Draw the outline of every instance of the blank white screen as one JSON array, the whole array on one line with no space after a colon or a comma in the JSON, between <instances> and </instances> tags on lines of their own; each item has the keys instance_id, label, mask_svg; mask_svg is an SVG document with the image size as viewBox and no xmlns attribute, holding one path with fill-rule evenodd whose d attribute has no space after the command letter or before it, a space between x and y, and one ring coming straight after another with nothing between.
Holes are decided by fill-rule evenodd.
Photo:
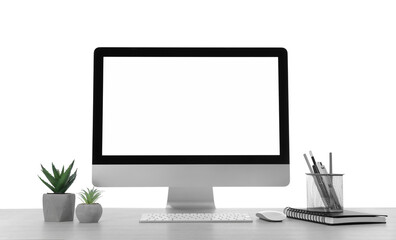
<instances>
[{"instance_id":1,"label":"blank white screen","mask_svg":"<svg viewBox=\"0 0 396 240\"><path fill-rule=\"evenodd\" d=\"M278 59L274 57L104 57L103 92L103 155L279 155L279 107L278 84Z\"/></svg>"}]
</instances>

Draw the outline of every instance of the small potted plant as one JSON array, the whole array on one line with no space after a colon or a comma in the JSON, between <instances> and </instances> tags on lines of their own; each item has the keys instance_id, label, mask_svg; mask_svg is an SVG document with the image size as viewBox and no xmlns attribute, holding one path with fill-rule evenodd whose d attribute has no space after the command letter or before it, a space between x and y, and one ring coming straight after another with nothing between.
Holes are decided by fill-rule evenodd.
<instances>
[{"instance_id":1,"label":"small potted plant","mask_svg":"<svg viewBox=\"0 0 396 240\"><path fill-rule=\"evenodd\" d=\"M76 215L78 219L81 223L97 223L101 217L103 211L102 206L98 203L95 202L101 197L102 193L102 192L97 189L93 188L91 189L87 188L87 190L82 190L82 192L78 194L80 195L80 199L83 203L79 204L76 209Z\"/></svg>"},{"instance_id":2,"label":"small potted plant","mask_svg":"<svg viewBox=\"0 0 396 240\"><path fill-rule=\"evenodd\" d=\"M73 221L74 216L75 200L75 194L65 193L75 180L77 173L77 169L72 175L71 172L74 164L74 160L66 170L63 167L61 173L52 162L52 167L53 175L45 168L41 164L42 171L46 178L48 179L49 183L45 181L39 176L40 180L54 193L43 194L43 206L44 220L47 222L54 222Z\"/></svg>"}]
</instances>

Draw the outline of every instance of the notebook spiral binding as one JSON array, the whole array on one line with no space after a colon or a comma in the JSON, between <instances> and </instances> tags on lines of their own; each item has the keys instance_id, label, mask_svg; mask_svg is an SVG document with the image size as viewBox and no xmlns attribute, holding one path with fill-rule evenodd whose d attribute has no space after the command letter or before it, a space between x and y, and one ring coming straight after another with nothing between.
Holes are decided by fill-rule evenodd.
<instances>
[{"instance_id":1,"label":"notebook spiral binding","mask_svg":"<svg viewBox=\"0 0 396 240\"><path fill-rule=\"evenodd\" d=\"M313 222L321 223L325 223L325 217L324 213L316 212L312 212L305 210L297 209L289 207L286 207L283 212L284 212L287 217L302 220Z\"/></svg>"}]
</instances>

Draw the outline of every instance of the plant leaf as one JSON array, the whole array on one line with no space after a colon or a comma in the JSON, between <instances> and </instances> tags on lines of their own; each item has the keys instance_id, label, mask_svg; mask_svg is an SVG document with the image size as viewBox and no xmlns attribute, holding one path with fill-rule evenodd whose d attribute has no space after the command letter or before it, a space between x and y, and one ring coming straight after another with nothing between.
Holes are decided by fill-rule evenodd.
<instances>
[{"instance_id":1,"label":"plant leaf","mask_svg":"<svg viewBox=\"0 0 396 240\"><path fill-rule=\"evenodd\" d=\"M54 187L56 187L57 183L57 180L42 166L44 165L41 165L42 169L42 171L47 178Z\"/></svg>"},{"instance_id":2,"label":"plant leaf","mask_svg":"<svg viewBox=\"0 0 396 240\"><path fill-rule=\"evenodd\" d=\"M76 177L77 173L77 168L76 170L69 178L67 182L68 183L73 183Z\"/></svg>"},{"instance_id":3,"label":"plant leaf","mask_svg":"<svg viewBox=\"0 0 396 240\"><path fill-rule=\"evenodd\" d=\"M87 202L85 198L86 197L80 196L79 198L81 202L86 203L87 203Z\"/></svg>"},{"instance_id":4,"label":"plant leaf","mask_svg":"<svg viewBox=\"0 0 396 240\"><path fill-rule=\"evenodd\" d=\"M63 188L58 191L61 193L65 193L70 186L71 186L75 179L76 177L77 171L77 169L71 177L70 175L70 177Z\"/></svg>"},{"instance_id":5,"label":"plant leaf","mask_svg":"<svg viewBox=\"0 0 396 240\"><path fill-rule=\"evenodd\" d=\"M88 204L91 204L92 203L91 194L90 196L90 191L87 187L87 191L83 190L84 193L87 200Z\"/></svg>"},{"instance_id":6,"label":"plant leaf","mask_svg":"<svg viewBox=\"0 0 396 240\"><path fill-rule=\"evenodd\" d=\"M42 178L38 176L41 181L49 188L51 189L51 191L55 192L55 191L54 187L53 187L42 179Z\"/></svg>"},{"instance_id":7,"label":"plant leaf","mask_svg":"<svg viewBox=\"0 0 396 240\"><path fill-rule=\"evenodd\" d=\"M92 189L87 188L86 190L84 189L82 189L80 193L79 193L81 201L82 201L87 204L92 204L96 202L99 197L100 199L102 191L98 190L93 187Z\"/></svg>"},{"instance_id":8,"label":"plant leaf","mask_svg":"<svg viewBox=\"0 0 396 240\"><path fill-rule=\"evenodd\" d=\"M60 175L63 175L64 173L64 167L63 165L62 170Z\"/></svg>"},{"instance_id":9,"label":"plant leaf","mask_svg":"<svg viewBox=\"0 0 396 240\"><path fill-rule=\"evenodd\" d=\"M61 175L59 181L58 180L56 187L55 185L55 190L57 193L61 193L60 190L63 190L64 187L68 180L72 169L74 164L74 159L73 161L64 173L64 174ZM68 189L64 190L65 192Z\"/></svg>"},{"instance_id":10,"label":"plant leaf","mask_svg":"<svg viewBox=\"0 0 396 240\"><path fill-rule=\"evenodd\" d=\"M52 162L52 168L55 180L58 180L60 176L59 170L55 168L54 164Z\"/></svg>"},{"instance_id":11,"label":"plant leaf","mask_svg":"<svg viewBox=\"0 0 396 240\"><path fill-rule=\"evenodd\" d=\"M62 187L64 188L59 189L57 193L62 193L62 194L66 192L69 187L70 187L71 183L67 183Z\"/></svg>"},{"instance_id":12,"label":"plant leaf","mask_svg":"<svg viewBox=\"0 0 396 240\"><path fill-rule=\"evenodd\" d=\"M83 193L86 200L87 205L88 204L91 204L92 202L92 200L90 195L90 191L87 187L87 192L86 190L82 190Z\"/></svg>"},{"instance_id":13,"label":"plant leaf","mask_svg":"<svg viewBox=\"0 0 396 240\"><path fill-rule=\"evenodd\" d=\"M84 195L81 195L82 198L85 203L89 204L88 201Z\"/></svg>"},{"instance_id":14,"label":"plant leaf","mask_svg":"<svg viewBox=\"0 0 396 240\"><path fill-rule=\"evenodd\" d=\"M94 203L101 197L101 193L100 192L96 192L93 196L92 199L92 203Z\"/></svg>"}]
</instances>

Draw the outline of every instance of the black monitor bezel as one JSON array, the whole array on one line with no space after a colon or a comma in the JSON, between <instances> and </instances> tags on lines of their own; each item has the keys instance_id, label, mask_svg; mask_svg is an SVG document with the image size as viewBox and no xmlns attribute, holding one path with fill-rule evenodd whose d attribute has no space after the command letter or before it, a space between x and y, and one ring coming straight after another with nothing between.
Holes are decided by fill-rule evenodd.
<instances>
[{"instance_id":1,"label":"black monitor bezel","mask_svg":"<svg viewBox=\"0 0 396 240\"><path fill-rule=\"evenodd\" d=\"M288 101L288 75L287 50L283 48L128 48L106 47L100 47L95 49L94 54L94 80L93 103L93 156L92 163L100 165L113 164L289 164L289 144ZM279 109L280 143L280 155L121 155L102 155L103 94L103 57L129 57L131 56L140 57L278 57L279 87Z\"/></svg>"}]
</instances>

